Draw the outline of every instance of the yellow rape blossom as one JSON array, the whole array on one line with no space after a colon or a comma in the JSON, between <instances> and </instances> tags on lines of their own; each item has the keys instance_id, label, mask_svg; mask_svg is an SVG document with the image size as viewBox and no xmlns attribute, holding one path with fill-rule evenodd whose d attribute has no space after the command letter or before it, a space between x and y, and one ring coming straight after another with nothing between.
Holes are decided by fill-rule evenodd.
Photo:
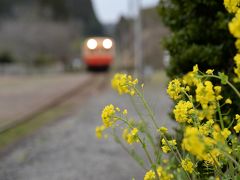
<instances>
[{"instance_id":1,"label":"yellow rape blossom","mask_svg":"<svg viewBox=\"0 0 240 180\"><path fill-rule=\"evenodd\" d=\"M116 107L116 111L119 112L121 111L119 107Z\"/></svg>"},{"instance_id":2,"label":"yellow rape blossom","mask_svg":"<svg viewBox=\"0 0 240 180\"><path fill-rule=\"evenodd\" d=\"M173 174L169 173L165 170L164 170L162 166L158 166L157 171L158 174L161 180L169 180L173 179Z\"/></svg>"},{"instance_id":3,"label":"yellow rape blossom","mask_svg":"<svg viewBox=\"0 0 240 180\"><path fill-rule=\"evenodd\" d=\"M212 165L216 165L217 162L218 164L218 158L221 154L220 150L215 147L215 146L217 143L217 141L207 136L205 136L202 134L200 132L196 127L187 127L185 130L184 137L182 143L182 148L186 150L192 154L196 156L196 158L200 160L204 160L206 163L210 163ZM222 136L220 137L223 138L224 138L228 136L228 132L226 132L224 131Z\"/></svg>"},{"instance_id":4,"label":"yellow rape blossom","mask_svg":"<svg viewBox=\"0 0 240 180\"><path fill-rule=\"evenodd\" d=\"M208 107L208 103L210 102L214 102L216 99L215 94L214 92L212 83L209 81L205 81L204 85L203 83L201 83L197 84L196 95L196 101L201 103L199 104L201 104L203 109L207 108Z\"/></svg>"},{"instance_id":5,"label":"yellow rape blossom","mask_svg":"<svg viewBox=\"0 0 240 180\"><path fill-rule=\"evenodd\" d=\"M123 131L122 136L125 141L129 144L133 144L134 142L138 143L139 141L138 133L138 129L137 128L133 128L129 133L129 131L126 127Z\"/></svg>"},{"instance_id":6,"label":"yellow rape blossom","mask_svg":"<svg viewBox=\"0 0 240 180\"><path fill-rule=\"evenodd\" d=\"M193 73L197 73L199 70L197 63L193 68Z\"/></svg>"},{"instance_id":7,"label":"yellow rape blossom","mask_svg":"<svg viewBox=\"0 0 240 180\"><path fill-rule=\"evenodd\" d=\"M240 115L238 114L236 114L235 117L236 120L239 121L240 121Z\"/></svg>"},{"instance_id":8,"label":"yellow rape blossom","mask_svg":"<svg viewBox=\"0 0 240 180\"><path fill-rule=\"evenodd\" d=\"M236 63L236 68L234 68L234 70L235 74L239 77L237 78L240 78L240 53L239 53L234 57L235 65ZM239 20L240 22L240 19Z\"/></svg>"},{"instance_id":9,"label":"yellow rape blossom","mask_svg":"<svg viewBox=\"0 0 240 180\"><path fill-rule=\"evenodd\" d=\"M214 130L212 133L214 140L216 140L216 141L224 143L224 142L228 137L231 133L227 128L225 128L221 131L222 130Z\"/></svg>"},{"instance_id":10,"label":"yellow rape blossom","mask_svg":"<svg viewBox=\"0 0 240 180\"><path fill-rule=\"evenodd\" d=\"M106 106L105 107L102 112L102 119L104 126L108 128L109 127L111 127L114 123L114 116L116 111L115 110L114 106L111 104Z\"/></svg>"},{"instance_id":11,"label":"yellow rape blossom","mask_svg":"<svg viewBox=\"0 0 240 180\"><path fill-rule=\"evenodd\" d=\"M101 125L103 126L97 126L96 129L96 137L99 139L101 139L103 134L104 129L105 131L105 126Z\"/></svg>"},{"instance_id":12,"label":"yellow rape blossom","mask_svg":"<svg viewBox=\"0 0 240 180\"><path fill-rule=\"evenodd\" d=\"M234 127L235 132L236 130L236 133L239 133L240 129L240 123L239 123L235 126Z\"/></svg>"},{"instance_id":13,"label":"yellow rape blossom","mask_svg":"<svg viewBox=\"0 0 240 180\"><path fill-rule=\"evenodd\" d=\"M200 127L199 125L199 132L202 134L207 136L208 135L212 132L212 127L214 123L214 121L212 120L207 121L204 125L203 123Z\"/></svg>"},{"instance_id":14,"label":"yellow rape blossom","mask_svg":"<svg viewBox=\"0 0 240 180\"><path fill-rule=\"evenodd\" d=\"M225 140L231 135L231 131L230 131L226 128L225 128L220 132L224 139Z\"/></svg>"},{"instance_id":15,"label":"yellow rape blossom","mask_svg":"<svg viewBox=\"0 0 240 180\"><path fill-rule=\"evenodd\" d=\"M229 25L229 30L232 35L236 38L240 38L240 10L238 10L236 14L235 15L235 16L232 20L228 25Z\"/></svg>"},{"instance_id":16,"label":"yellow rape blossom","mask_svg":"<svg viewBox=\"0 0 240 180\"><path fill-rule=\"evenodd\" d=\"M190 101L186 101L180 100L182 101L179 101L177 105L175 107L173 111L174 115L175 115L176 121L181 123L186 122L191 123L192 121L191 115L194 113L193 105Z\"/></svg>"},{"instance_id":17,"label":"yellow rape blossom","mask_svg":"<svg viewBox=\"0 0 240 180\"><path fill-rule=\"evenodd\" d=\"M201 80L197 78L193 72L190 72L186 74L182 77L183 81L183 82L186 86L186 84L190 86L192 86L198 84L200 81Z\"/></svg>"},{"instance_id":18,"label":"yellow rape blossom","mask_svg":"<svg viewBox=\"0 0 240 180\"><path fill-rule=\"evenodd\" d=\"M201 82L197 84L197 87L195 91L196 93L196 101L200 103L202 108L202 115L208 119L209 120L213 119L213 117L216 111L217 105L217 101L223 98L222 97L220 94L221 92L221 87L219 86L213 86L212 82L208 81L206 81L203 83Z\"/></svg>"},{"instance_id":19,"label":"yellow rape blossom","mask_svg":"<svg viewBox=\"0 0 240 180\"><path fill-rule=\"evenodd\" d=\"M111 84L112 82L112 88L117 91L120 95L125 94L130 94L132 96L136 94L134 93L136 93L134 88L138 83L138 79L132 79L134 78L130 75L125 74L121 73L116 73L118 74L115 74L113 78Z\"/></svg>"},{"instance_id":20,"label":"yellow rape blossom","mask_svg":"<svg viewBox=\"0 0 240 180\"><path fill-rule=\"evenodd\" d=\"M168 86L167 91L168 95L174 100L180 99L182 97L181 92L182 94L182 90L180 80L176 79L175 79L171 81Z\"/></svg>"},{"instance_id":21,"label":"yellow rape blossom","mask_svg":"<svg viewBox=\"0 0 240 180\"><path fill-rule=\"evenodd\" d=\"M127 115L128 113L127 109L124 109L122 113L124 114L122 115Z\"/></svg>"},{"instance_id":22,"label":"yellow rape blossom","mask_svg":"<svg viewBox=\"0 0 240 180\"><path fill-rule=\"evenodd\" d=\"M239 4L240 6L240 1L238 0L224 0L224 3L225 7L228 11L228 12L232 13L236 13L238 9Z\"/></svg>"},{"instance_id":23,"label":"yellow rape blossom","mask_svg":"<svg viewBox=\"0 0 240 180\"><path fill-rule=\"evenodd\" d=\"M163 144L162 149L164 153L167 153L171 151L171 148L174 149L177 143L176 144L176 140L168 140L166 143L166 141L163 137L162 142L162 146ZM170 146L172 147L169 147Z\"/></svg>"},{"instance_id":24,"label":"yellow rape blossom","mask_svg":"<svg viewBox=\"0 0 240 180\"><path fill-rule=\"evenodd\" d=\"M232 100L229 98L225 100L225 103L228 104L232 104Z\"/></svg>"},{"instance_id":25,"label":"yellow rape blossom","mask_svg":"<svg viewBox=\"0 0 240 180\"><path fill-rule=\"evenodd\" d=\"M206 72L206 74L211 75L212 75L214 70L212 69L208 69Z\"/></svg>"},{"instance_id":26,"label":"yellow rape blossom","mask_svg":"<svg viewBox=\"0 0 240 180\"><path fill-rule=\"evenodd\" d=\"M122 138L126 141L127 141L127 137L128 133L129 133L128 128L125 128L122 133Z\"/></svg>"},{"instance_id":27,"label":"yellow rape blossom","mask_svg":"<svg viewBox=\"0 0 240 180\"><path fill-rule=\"evenodd\" d=\"M205 147L204 143L200 140L199 139L199 134L200 134L198 129L194 127L187 127L185 130L184 137L182 143L182 148L188 151L192 154L196 156L198 159L203 160L204 155Z\"/></svg>"},{"instance_id":28,"label":"yellow rape blossom","mask_svg":"<svg viewBox=\"0 0 240 180\"><path fill-rule=\"evenodd\" d=\"M240 39L237 39L235 42L235 46L238 50L239 52L240 50Z\"/></svg>"},{"instance_id":29,"label":"yellow rape blossom","mask_svg":"<svg viewBox=\"0 0 240 180\"><path fill-rule=\"evenodd\" d=\"M193 168L193 164L191 160L187 158L188 159L183 159L181 162L181 166L182 166L184 170L190 173L192 173L194 169Z\"/></svg>"},{"instance_id":30,"label":"yellow rape blossom","mask_svg":"<svg viewBox=\"0 0 240 180\"><path fill-rule=\"evenodd\" d=\"M144 177L144 180L156 180L156 176L153 170L148 170L150 171L147 171Z\"/></svg>"},{"instance_id":31,"label":"yellow rape blossom","mask_svg":"<svg viewBox=\"0 0 240 180\"><path fill-rule=\"evenodd\" d=\"M215 93L218 95L221 93L222 87L220 86L214 86Z\"/></svg>"},{"instance_id":32,"label":"yellow rape blossom","mask_svg":"<svg viewBox=\"0 0 240 180\"><path fill-rule=\"evenodd\" d=\"M236 114L235 118L237 121L237 125L234 126L234 131L235 129L236 133L239 133L240 129L240 115L238 114Z\"/></svg>"},{"instance_id":33,"label":"yellow rape blossom","mask_svg":"<svg viewBox=\"0 0 240 180\"><path fill-rule=\"evenodd\" d=\"M204 159L205 161L205 163L217 166L221 165L219 163L219 157L221 154L220 150L216 148L214 148L210 150L209 153L206 154Z\"/></svg>"},{"instance_id":34,"label":"yellow rape blossom","mask_svg":"<svg viewBox=\"0 0 240 180\"><path fill-rule=\"evenodd\" d=\"M168 129L167 128L162 126L162 128L161 126L158 130L158 132L164 133L162 134L166 134L168 131Z\"/></svg>"}]
</instances>

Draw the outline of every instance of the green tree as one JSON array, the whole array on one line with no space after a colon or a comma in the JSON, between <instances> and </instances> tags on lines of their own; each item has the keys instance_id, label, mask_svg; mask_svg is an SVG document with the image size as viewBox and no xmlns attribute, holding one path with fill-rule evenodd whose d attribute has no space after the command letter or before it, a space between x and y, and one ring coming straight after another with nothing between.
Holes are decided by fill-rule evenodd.
<instances>
[{"instance_id":1,"label":"green tree","mask_svg":"<svg viewBox=\"0 0 240 180\"><path fill-rule=\"evenodd\" d=\"M211 68L228 73L231 73L234 65L232 60L236 52L234 45L234 38L229 33L227 24L231 18L231 16L226 10L223 4L223 1L209 0L161 0L158 9L163 21L170 29L173 34L164 41L164 45L170 54L170 64L167 70L167 74L172 78L186 73L191 70L194 65L198 64L201 70L205 70Z\"/></svg>"},{"instance_id":2,"label":"green tree","mask_svg":"<svg viewBox=\"0 0 240 180\"><path fill-rule=\"evenodd\" d=\"M1 0L0 3L0 15L3 16L1 15L6 15L10 13L11 7L11 2L8 0Z\"/></svg>"},{"instance_id":3,"label":"green tree","mask_svg":"<svg viewBox=\"0 0 240 180\"><path fill-rule=\"evenodd\" d=\"M41 5L44 6L49 6L51 8L53 15L53 19L56 20L66 20L68 18L69 14L68 10L67 9L65 0L39 0Z\"/></svg>"}]
</instances>

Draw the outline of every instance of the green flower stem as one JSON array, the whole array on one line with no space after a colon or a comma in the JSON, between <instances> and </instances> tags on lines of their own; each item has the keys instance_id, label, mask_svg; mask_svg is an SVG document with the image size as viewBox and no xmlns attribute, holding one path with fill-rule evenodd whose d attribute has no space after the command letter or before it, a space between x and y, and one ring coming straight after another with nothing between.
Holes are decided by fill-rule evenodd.
<instances>
[{"instance_id":1,"label":"green flower stem","mask_svg":"<svg viewBox=\"0 0 240 180\"><path fill-rule=\"evenodd\" d=\"M230 154L224 151L222 152L235 164L238 168L239 171L240 169L240 164L230 155L228 155Z\"/></svg>"},{"instance_id":2,"label":"green flower stem","mask_svg":"<svg viewBox=\"0 0 240 180\"><path fill-rule=\"evenodd\" d=\"M140 167L144 169L144 171L147 171L147 167L146 169L142 163L140 163L140 161L136 159L128 149L122 142L118 136L116 134L114 130L113 133L114 131L113 136L114 138L119 145L120 143L120 145L133 159L138 163Z\"/></svg>"},{"instance_id":3,"label":"green flower stem","mask_svg":"<svg viewBox=\"0 0 240 180\"><path fill-rule=\"evenodd\" d=\"M216 166L215 165L217 173L223 175L222 170L221 172L221 168L218 163L215 159L211 153L209 153L209 154L213 160Z\"/></svg>"},{"instance_id":4,"label":"green flower stem","mask_svg":"<svg viewBox=\"0 0 240 180\"><path fill-rule=\"evenodd\" d=\"M144 144L139 136L138 137L138 138L141 144L148 159L153 168L155 173L157 177L157 180L160 180L160 178L157 172L156 166L152 160L152 159L146 147L145 142Z\"/></svg>"},{"instance_id":5,"label":"green flower stem","mask_svg":"<svg viewBox=\"0 0 240 180\"><path fill-rule=\"evenodd\" d=\"M135 110L142 121L146 124L147 124L143 117L142 113L140 112L142 111L139 111L134 100L132 96L130 96L131 102L132 103Z\"/></svg>"},{"instance_id":6,"label":"green flower stem","mask_svg":"<svg viewBox=\"0 0 240 180\"><path fill-rule=\"evenodd\" d=\"M224 125L222 116L220 106L218 101L217 106L217 111L219 115L220 123L222 131L224 129Z\"/></svg>"},{"instance_id":7,"label":"green flower stem","mask_svg":"<svg viewBox=\"0 0 240 180\"><path fill-rule=\"evenodd\" d=\"M227 82L227 83L235 92L238 96L240 99L240 93L233 84L228 81Z\"/></svg>"},{"instance_id":8,"label":"green flower stem","mask_svg":"<svg viewBox=\"0 0 240 180\"><path fill-rule=\"evenodd\" d=\"M134 91L135 90L137 94L140 98L142 100L143 104L152 120L154 125L157 130L158 128L158 126L155 119L154 114L149 106L149 105L146 101L143 95L143 94L140 93L138 89L134 87Z\"/></svg>"},{"instance_id":9,"label":"green flower stem","mask_svg":"<svg viewBox=\"0 0 240 180\"><path fill-rule=\"evenodd\" d=\"M193 122L194 127L199 127L200 126L200 122L198 117L195 112L192 116ZM187 93L187 92L183 90L182 92L185 94L189 101L193 104L193 108L195 111L196 113L197 109L197 106L196 108L192 99ZM185 129L185 128L186 127L182 128Z\"/></svg>"},{"instance_id":10,"label":"green flower stem","mask_svg":"<svg viewBox=\"0 0 240 180\"><path fill-rule=\"evenodd\" d=\"M132 95L131 98L130 98L134 108L142 122L143 122L145 127L147 127L147 123L144 119L141 112L139 111L135 103L133 97L132 99ZM153 152L157 152L157 149L155 145L154 141L149 131L148 132L148 128L145 129L145 130L147 137L147 138L149 141L151 145L153 150L155 151Z\"/></svg>"},{"instance_id":11,"label":"green flower stem","mask_svg":"<svg viewBox=\"0 0 240 180\"><path fill-rule=\"evenodd\" d=\"M155 128L159 129L157 124L153 113L151 109L145 99L141 92L136 88L134 86L134 89L137 93L138 95L141 99L144 105L144 106L148 112L148 113L152 120L155 126ZM151 144L155 154L156 154L156 164L160 155L160 150L157 149L155 145L151 135L148 131L147 129L146 133L148 140L149 138L150 144ZM136 106L134 106L135 109L139 115L139 116L143 121L146 127L147 127L147 123L146 122L142 116L141 112L138 111ZM134 103L133 99L132 102Z\"/></svg>"},{"instance_id":12,"label":"green flower stem","mask_svg":"<svg viewBox=\"0 0 240 180\"><path fill-rule=\"evenodd\" d=\"M138 138L140 142L141 143L144 150L147 156L147 158L148 158L150 163L153 164L153 162L149 153L147 149L145 144L144 144L139 136L138 137ZM116 117L120 120L121 120L131 128L133 129L134 128L129 122L124 119L120 117Z\"/></svg>"},{"instance_id":13,"label":"green flower stem","mask_svg":"<svg viewBox=\"0 0 240 180\"><path fill-rule=\"evenodd\" d=\"M182 160L182 158L178 150L175 152L171 145L169 144L167 139L165 135L162 133L162 136L165 140L168 146L169 148L170 146L171 152L173 152L174 155L180 164L181 164ZM183 168L183 169L187 176L189 180L191 180L191 178L188 172Z\"/></svg>"},{"instance_id":14,"label":"green flower stem","mask_svg":"<svg viewBox=\"0 0 240 180\"><path fill-rule=\"evenodd\" d=\"M150 164L152 165L154 170L157 177L157 180L160 180L159 176L156 169L156 166L154 166L153 167L154 163L150 155L150 154L147 149L146 144L142 141L140 137L138 136L139 141L141 144L146 155L148 159ZM131 128L135 128L130 124L129 123L129 122L124 119L120 117L116 117L121 120L125 123Z\"/></svg>"}]
</instances>

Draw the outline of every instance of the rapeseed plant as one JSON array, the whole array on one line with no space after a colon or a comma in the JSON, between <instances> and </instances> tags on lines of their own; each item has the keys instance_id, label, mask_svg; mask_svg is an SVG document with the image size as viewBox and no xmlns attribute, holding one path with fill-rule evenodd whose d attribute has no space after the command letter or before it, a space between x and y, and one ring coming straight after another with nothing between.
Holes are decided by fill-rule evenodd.
<instances>
[{"instance_id":1,"label":"rapeseed plant","mask_svg":"<svg viewBox=\"0 0 240 180\"><path fill-rule=\"evenodd\" d=\"M96 136L100 138L104 137L104 133L110 129L114 138L133 158L142 167L145 172L144 180L199 179L222 179L226 180L231 179L238 179L240 176L240 143L239 139L240 125L240 111L230 123L224 122L229 119L228 112L222 112L222 107L226 106L230 108L233 100L240 102L240 91L231 82L240 82L240 0L224 0L224 5L229 12L236 15L229 24L229 30L236 39L236 46L239 51L234 59L235 64L234 71L237 77L229 80L227 75L223 73L215 73L216 70L210 69L202 73L196 64L191 71L181 78L175 79L170 82L167 89L167 93L176 103L173 113L176 121L182 129L183 133L182 139L174 139L168 131L167 127L159 127L158 122L154 115L153 111L144 97L143 91L144 85L139 85L138 80L129 75L121 73L117 73L112 80L112 87L121 95L125 94L131 97L140 99L147 113L148 117L143 116L142 112L137 111L139 119L130 120L128 116L128 110L117 107L111 104L106 106L102 112L102 125L96 127ZM230 86L232 90L236 94L236 98L232 99L225 97L221 94L222 86ZM135 145L140 145L143 149L144 154L139 154L134 149ZM122 138L118 136L117 130L121 130ZM216 81L222 82L220 84L215 85ZM155 138L156 133L160 138ZM147 162L143 161L147 158Z\"/></svg>"}]
</instances>

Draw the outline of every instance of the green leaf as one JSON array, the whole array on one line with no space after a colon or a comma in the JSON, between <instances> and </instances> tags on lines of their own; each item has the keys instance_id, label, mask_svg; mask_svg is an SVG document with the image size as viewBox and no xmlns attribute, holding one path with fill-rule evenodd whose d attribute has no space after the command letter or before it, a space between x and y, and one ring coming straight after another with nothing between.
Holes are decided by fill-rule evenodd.
<instances>
[{"instance_id":1,"label":"green leaf","mask_svg":"<svg viewBox=\"0 0 240 180\"><path fill-rule=\"evenodd\" d=\"M221 82L223 85L227 84L228 78L228 76L223 73L220 73L219 71L218 75L221 80Z\"/></svg>"}]
</instances>

